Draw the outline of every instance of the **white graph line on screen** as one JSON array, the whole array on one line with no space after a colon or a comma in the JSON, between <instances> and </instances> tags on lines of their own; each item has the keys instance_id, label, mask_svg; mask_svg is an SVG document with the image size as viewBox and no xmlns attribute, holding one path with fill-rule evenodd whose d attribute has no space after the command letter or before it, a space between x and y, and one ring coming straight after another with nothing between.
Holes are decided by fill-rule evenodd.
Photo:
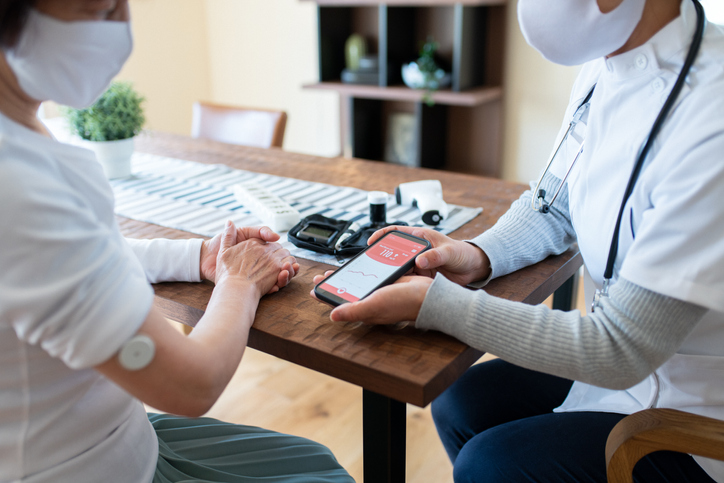
<instances>
[{"instance_id":1,"label":"white graph line on screen","mask_svg":"<svg viewBox=\"0 0 724 483\"><path fill-rule=\"evenodd\" d=\"M379 278L374 274L365 274L364 272L360 271L351 271L350 269L349 273L353 273L360 274L365 277L370 276L377 278Z\"/></svg>"}]
</instances>

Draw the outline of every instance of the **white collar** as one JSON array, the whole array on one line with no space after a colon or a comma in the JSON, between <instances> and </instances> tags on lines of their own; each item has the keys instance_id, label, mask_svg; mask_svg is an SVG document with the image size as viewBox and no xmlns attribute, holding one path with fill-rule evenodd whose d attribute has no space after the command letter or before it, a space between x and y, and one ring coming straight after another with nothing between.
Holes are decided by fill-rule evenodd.
<instances>
[{"instance_id":1,"label":"white collar","mask_svg":"<svg viewBox=\"0 0 724 483\"><path fill-rule=\"evenodd\" d=\"M680 8L681 14L658 32L645 44L622 54L606 59L604 75L610 75L613 80L624 80L652 73L662 69L661 64L674 64L678 66L682 66L696 28L697 18L696 10L691 0L683 0Z\"/></svg>"}]
</instances>

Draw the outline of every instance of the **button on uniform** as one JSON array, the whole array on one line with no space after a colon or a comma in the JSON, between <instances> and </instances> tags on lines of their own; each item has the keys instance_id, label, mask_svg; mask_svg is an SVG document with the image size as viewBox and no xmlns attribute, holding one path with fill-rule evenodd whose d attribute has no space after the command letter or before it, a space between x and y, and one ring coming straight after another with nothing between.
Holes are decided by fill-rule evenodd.
<instances>
[{"instance_id":1,"label":"button on uniform","mask_svg":"<svg viewBox=\"0 0 724 483\"><path fill-rule=\"evenodd\" d=\"M637 55L634 61L635 65L638 70L645 70L648 65L648 59L646 55L642 53Z\"/></svg>"},{"instance_id":2,"label":"button on uniform","mask_svg":"<svg viewBox=\"0 0 724 483\"><path fill-rule=\"evenodd\" d=\"M654 93L660 93L664 90L666 86L666 82L660 77L658 77L652 82L651 87Z\"/></svg>"}]
</instances>

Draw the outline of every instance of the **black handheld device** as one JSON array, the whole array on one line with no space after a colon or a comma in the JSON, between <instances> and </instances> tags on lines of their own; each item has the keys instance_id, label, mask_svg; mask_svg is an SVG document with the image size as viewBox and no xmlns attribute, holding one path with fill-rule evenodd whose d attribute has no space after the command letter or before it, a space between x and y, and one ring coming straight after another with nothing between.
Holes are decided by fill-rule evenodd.
<instances>
[{"instance_id":1,"label":"black handheld device","mask_svg":"<svg viewBox=\"0 0 724 483\"><path fill-rule=\"evenodd\" d=\"M398 231L390 231L320 283L314 289L315 295L321 300L335 306L363 299L375 290L379 288L390 284L402 276L414 266L415 258L421 253L430 248L430 244L427 240Z\"/></svg>"},{"instance_id":2,"label":"black handheld device","mask_svg":"<svg viewBox=\"0 0 724 483\"><path fill-rule=\"evenodd\" d=\"M335 237L340 231L336 228L326 224L311 222L307 222L296 233L296 237L301 240L325 245L326 246L330 246Z\"/></svg>"}]
</instances>

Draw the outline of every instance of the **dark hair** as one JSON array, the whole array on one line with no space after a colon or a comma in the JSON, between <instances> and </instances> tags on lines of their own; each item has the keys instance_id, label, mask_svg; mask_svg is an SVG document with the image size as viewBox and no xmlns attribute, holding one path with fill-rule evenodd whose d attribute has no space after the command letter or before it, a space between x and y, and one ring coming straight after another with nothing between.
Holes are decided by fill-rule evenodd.
<instances>
[{"instance_id":1,"label":"dark hair","mask_svg":"<svg viewBox=\"0 0 724 483\"><path fill-rule=\"evenodd\" d=\"M34 2L33 0L0 0L0 47L8 48L15 46L24 27L29 12Z\"/></svg>"}]
</instances>

